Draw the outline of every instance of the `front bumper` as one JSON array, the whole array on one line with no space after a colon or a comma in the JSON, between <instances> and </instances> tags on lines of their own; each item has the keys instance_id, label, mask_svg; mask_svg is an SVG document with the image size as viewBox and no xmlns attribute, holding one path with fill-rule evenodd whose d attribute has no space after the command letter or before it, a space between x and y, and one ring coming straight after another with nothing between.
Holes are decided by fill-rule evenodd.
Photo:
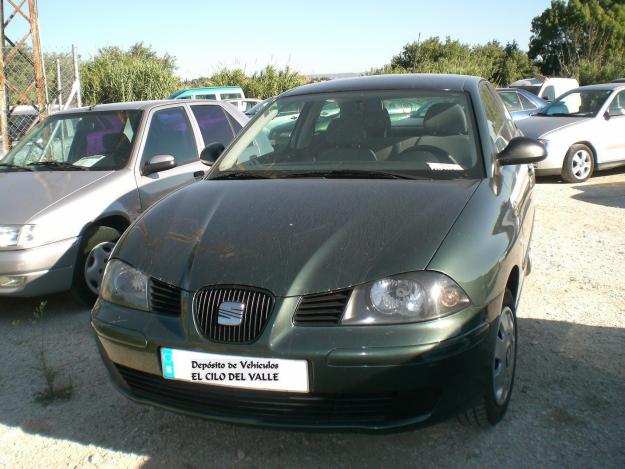
<instances>
[{"instance_id":1,"label":"front bumper","mask_svg":"<svg viewBox=\"0 0 625 469\"><path fill-rule=\"evenodd\" d=\"M181 318L130 310L99 301L93 310L92 321L101 354L114 382L122 393L133 400L183 413L237 423L281 427L383 430L434 422L445 418L471 403L483 392L485 372L490 366L489 337L494 333L491 325L498 309L496 305L481 310L471 309L437 321L402 326L320 327L294 326L290 321L298 299L287 298L277 302L273 317L260 338L253 344L217 344L202 338L184 309ZM306 394L242 390L162 379L159 349L167 347L216 353L308 360L310 393Z\"/></svg>"},{"instance_id":2,"label":"front bumper","mask_svg":"<svg viewBox=\"0 0 625 469\"><path fill-rule=\"evenodd\" d=\"M74 266L81 238L71 238L65 240L37 247L22 250L0 251L0 276L9 276L19 278L21 283L14 287L0 287L0 296L29 297L44 295L68 290L72 283Z\"/></svg>"}]
</instances>

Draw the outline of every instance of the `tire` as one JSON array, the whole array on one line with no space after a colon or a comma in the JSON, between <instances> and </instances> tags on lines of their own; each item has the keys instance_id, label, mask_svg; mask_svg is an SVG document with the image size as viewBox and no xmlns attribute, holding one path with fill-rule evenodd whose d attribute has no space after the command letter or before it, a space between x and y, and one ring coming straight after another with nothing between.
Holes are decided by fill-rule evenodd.
<instances>
[{"instance_id":1,"label":"tire","mask_svg":"<svg viewBox=\"0 0 625 469\"><path fill-rule=\"evenodd\" d=\"M74 269L72 292L77 299L89 306L92 306L97 298L103 273L107 262L111 252L121 235L118 230L110 227L102 226L95 226L87 230L84 235L82 244L81 244Z\"/></svg>"},{"instance_id":2,"label":"tire","mask_svg":"<svg viewBox=\"0 0 625 469\"><path fill-rule=\"evenodd\" d=\"M583 144L575 144L570 147L564 160L561 174L564 181L571 183L580 183L585 181L591 177L594 171L594 153L589 147Z\"/></svg>"},{"instance_id":3,"label":"tire","mask_svg":"<svg viewBox=\"0 0 625 469\"><path fill-rule=\"evenodd\" d=\"M484 371L487 375L485 380L486 384L483 395L479 397L475 404L471 406L458 415L459 420L462 424L482 427L495 425L501 421L507 410L513 388L517 357L517 323L513 297L510 291L506 290L501 312L496 321L496 331L491 340L490 353L490 364L489 369Z\"/></svg>"}]
</instances>

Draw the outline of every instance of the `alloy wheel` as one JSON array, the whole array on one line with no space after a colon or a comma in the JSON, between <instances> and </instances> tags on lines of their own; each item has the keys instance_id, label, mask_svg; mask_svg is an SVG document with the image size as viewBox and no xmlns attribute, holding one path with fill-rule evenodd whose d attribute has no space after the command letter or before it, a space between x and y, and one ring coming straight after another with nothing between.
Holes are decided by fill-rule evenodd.
<instances>
[{"instance_id":1,"label":"alloy wheel","mask_svg":"<svg viewBox=\"0 0 625 469\"><path fill-rule=\"evenodd\" d=\"M582 180L586 178L589 174L591 170L592 166L591 156L587 150L581 149L575 152L571 160L572 169L571 169L573 174L577 179Z\"/></svg>"},{"instance_id":2,"label":"alloy wheel","mask_svg":"<svg viewBox=\"0 0 625 469\"><path fill-rule=\"evenodd\" d=\"M91 250L86 258L84 269L84 274L85 282L90 290L97 295L99 294L105 267L115 246L114 242L107 241L97 245Z\"/></svg>"},{"instance_id":3,"label":"alloy wheel","mask_svg":"<svg viewBox=\"0 0 625 469\"><path fill-rule=\"evenodd\" d=\"M516 340L514 314L509 306L505 306L500 316L495 344L493 367L493 381L495 401L498 405L502 405L506 402L512 386L516 356Z\"/></svg>"}]
</instances>

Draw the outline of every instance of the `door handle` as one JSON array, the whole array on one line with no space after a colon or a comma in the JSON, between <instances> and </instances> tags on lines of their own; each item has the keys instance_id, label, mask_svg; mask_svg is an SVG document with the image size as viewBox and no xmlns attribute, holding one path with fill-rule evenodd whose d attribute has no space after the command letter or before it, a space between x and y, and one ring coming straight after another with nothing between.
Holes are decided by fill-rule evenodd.
<instances>
[{"instance_id":1,"label":"door handle","mask_svg":"<svg viewBox=\"0 0 625 469\"><path fill-rule=\"evenodd\" d=\"M193 174L194 178L199 179L205 176L205 171L204 171L198 170L200 171L195 171Z\"/></svg>"}]
</instances>

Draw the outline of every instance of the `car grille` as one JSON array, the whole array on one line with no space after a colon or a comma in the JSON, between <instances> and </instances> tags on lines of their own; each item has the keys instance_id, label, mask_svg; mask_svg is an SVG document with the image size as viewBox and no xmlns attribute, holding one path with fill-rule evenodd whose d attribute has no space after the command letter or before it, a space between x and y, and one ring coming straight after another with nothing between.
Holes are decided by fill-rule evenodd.
<instances>
[{"instance_id":1,"label":"car grille","mask_svg":"<svg viewBox=\"0 0 625 469\"><path fill-rule=\"evenodd\" d=\"M304 296L301 300L293 320L296 325L317 326L335 325L339 323L343 316L346 306L351 294L351 290L345 290L322 294Z\"/></svg>"},{"instance_id":2,"label":"car grille","mask_svg":"<svg viewBox=\"0 0 625 469\"><path fill-rule=\"evenodd\" d=\"M136 398L145 399L180 410L215 416L261 420L268 422L302 425L373 424L430 414L438 399L440 393L432 387L412 392L373 394L352 393L338 394L304 394L243 390L178 381L168 380L159 376L116 365L118 371Z\"/></svg>"},{"instance_id":3,"label":"car grille","mask_svg":"<svg viewBox=\"0 0 625 469\"><path fill-rule=\"evenodd\" d=\"M238 343L252 342L259 337L269 318L274 302L273 296L265 291L244 287L209 287L196 292L194 299L194 313L197 326L208 339L219 342ZM225 302L235 302L245 304L245 309L240 326L227 326L218 324L218 310L220 305Z\"/></svg>"},{"instance_id":4,"label":"car grille","mask_svg":"<svg viewBox=\"0 0 625 469\"><path fill-rule=\"evenodd\" d=\"M181 289L163 282L155 279L151 279L150 286L150 307L152 311L165 314L174 315L180 315L181 311Z\"/></svg>"}]
</instances>

